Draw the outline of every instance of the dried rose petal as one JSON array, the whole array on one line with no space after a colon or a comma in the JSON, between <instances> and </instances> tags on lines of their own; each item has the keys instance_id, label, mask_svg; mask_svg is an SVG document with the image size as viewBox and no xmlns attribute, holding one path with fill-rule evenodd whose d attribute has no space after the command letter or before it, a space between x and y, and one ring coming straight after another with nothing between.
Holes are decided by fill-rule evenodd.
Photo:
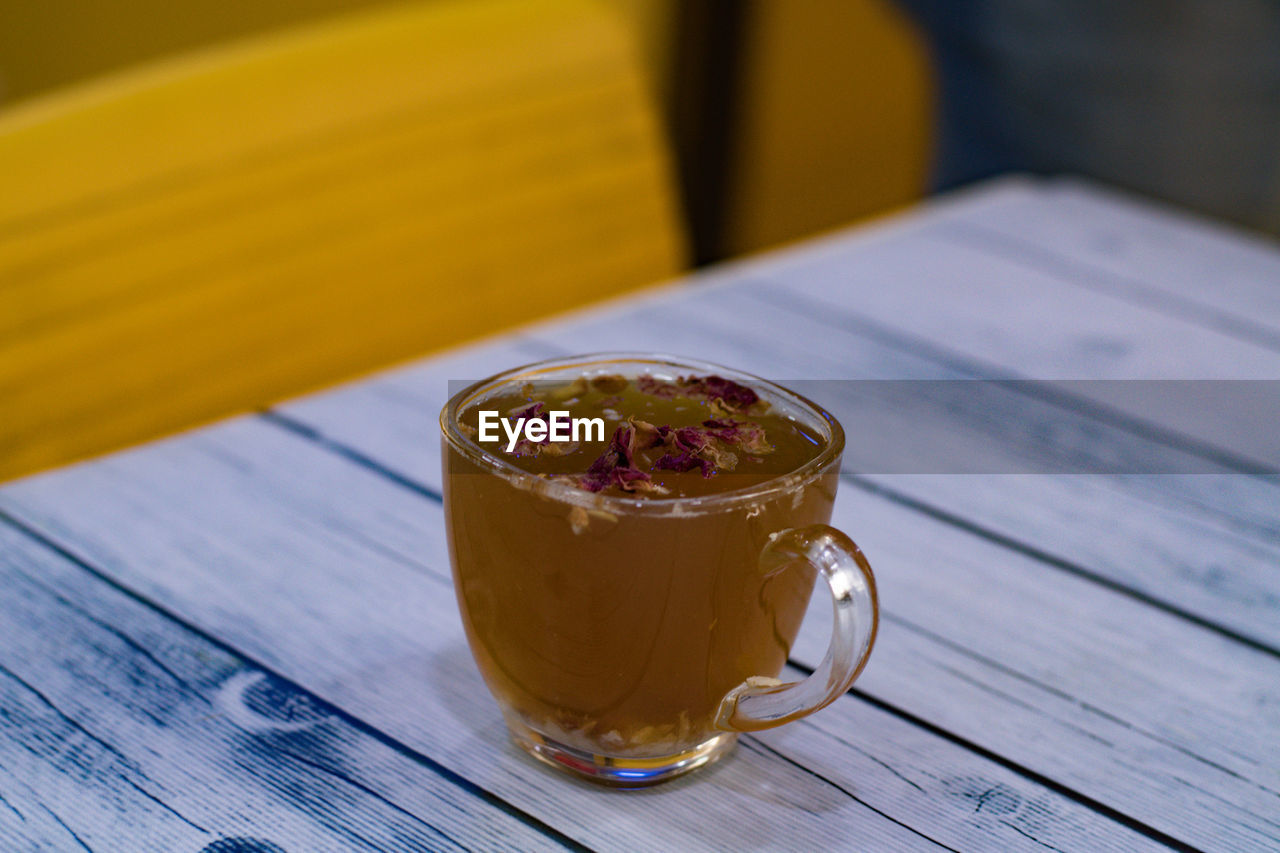
<instances>
[{"instance_id":1,"label":"dried rose petal","mask_svg":"<svg viewBox=\"0 0 1280 853\"><path fill-rule=\"evenodd\" d=\"M658 469L665 469L680 472L687 472L696 467L700 469L704 478L710 478L715 472L713 464L708 460L695 455L691 452L687 452L676 455L670 454L663 455L655 462L654 467Z\"/></svg>"},{"instance_id":2,"label":"dried rose petal","mask_svg":"<svg viewBox=\"0 0 1280 853\"><path fill-rule=\"evenodd\" d=\"M583 475L577 478L576 485L588 491L599 492L612 485L626 492L643 491L665 492L664 488L653 482L648 473L635 468L624 467Z\"/></svg>"},{"instance_id":3,"label":"dried rose petal","mask_svg":"<svg viewBox=\"0 0 1280 853\"><path fill-rule=\"evenodd\" d=\"M596 493L612 485L626 491L654 491L661 488L651 482L650 474L634 467L634 455L636 440L636 428L630 423L617 427L606 450L589 467L586 473L578 478L577 484L582 488Z\"/></svg>"},{"instance_id":4,"label":"dried rose petal","mask_svg":"<svg viewBox=\"0 0 1280 853\"><path fill-rule=\"evenodd\" d=\"M575 482L578 487L591 492L598 492L607 487L610 483L609 477L605 474L596 475L590 474L585 474L577 478Z\"/></svg>"},{"instance_id":5,"label":"dried rose petal","mask_svg":"<svg viewBox=\"0 0 1280 853\"><path fill-rule=\"evenodd\" d=\"M548 441L546 444L539 445L541 454L553 457L561 457L575 452L579 449L580 443L571 441L557 443Z\"/></svg>"},{"instance_id":6,"label":"dried rose petal","mask_svg":"<svg viewBox=\"0 0 1280 853\"><path fill-rule=\"evenodd\" d=\"M710 375L705 377L680 377L679 382L680 386L689 393L707 397L709 400L720 401L733 410L745 410L760 400L756 392L748 387L716 375Z\"/></svg>"},{"instance_id":7,"label":"dried rose petal","mask_svg":"<svg viewBox=\"0 0 1280 853\"><path fill-rule=\"evenodd\" d=\"M588 473L602 473L618 467L633 467L636 428L629 424L623 424L616 428L604 453L594 461L588 469Z\"/></svg>"},{"instance_id":8,"label":"dried rose petal","mask_svg":"<svg viewBox=\"0 0 1280 853\"><path fill-rule=\"evenodd\" d=\"M520 438L512 446L509 452L517 457L526 456L538 456L542 447L537 443L527 438Z\"/></svg>"},{"instance_id":9,"label":"dried rose petal","mask_svg":"<svg viewBox=\"0 0 1280 853\"><path fill-rule=\"evenodd\" d=\"M697 471L708 478L721 471L734 470L741 457L730 448L739 448L753 457L774 450L767 444L761 425L733 418L744 410L761 403L759 396L750 388L719 376L681 377L675 382L664 381L649 375L640 375L633 380L639 392L665 398L688 396L705 398L711 415L701 426L658 426L631 416L616 428L604 452L590 464L586 472L571 479L580 488L594 492L614 488L624 492L653 491L666 492L643 468L681 472ZM591 380L591 387L602 392L620 390L627 382L622 377L606 376ZM520 411L529 416L541 416L542 408L532 405Z\"/></svg>"},{"instance_id":10,"label":"dried rose petal","mask_svg":"<svg viewBox=\"0 0 1280 853\"><path fill-rule=\"evenodd\" d=\"M699 450L707 446L711 439L704 431L694 427L683 427L675 430L675 442L678 447L694 450Z\"/></svg>"},{"instance_id":11,"label":"dried rose petal","mask_svg":"<svg viewBox=\"0 0 1280 853\"><path fill-rule=\"evenodd\" d=\"M568 401L579 397L588 390L588 384L585 377L579 376L570 384L552 391L550 397L558 401Z\"/></svg>"},{"instance_id":12,"label":"dried rose petal","mask_svg":"<svg viewBox=\"0 0 1280 853\"><path fill-rule=\"evenodd\" d=\"M570 509L567 517L574 534L579 535L585 531L589 525L589 517L585 509L579 506L575 506Z\"/></svg>"},{"instance_id":13,"label":"dried rose petal","mask_svg":"<svg viewBox=\"0 0 1280 853\"><path fill-rule=\"evenodd\" d=\"M635 468L615 468L609 474L610 482L627 491L633 491L639 483L647 483L651 481L650 475Z\"/></svg>"},{"instance_id":14,"label":"dried rose petal","mask_svg":"<svg viewBox=\"0 0 1280 853\"><path fill-rule=\"evenodd\" d=\"M670 490L660 484L652 481L646 473L645 479L633 481L630 485L632 490L640 492L648 492L660 495L667 494Z\"/></svg>"},{"instance_id":15,"label":"dried rose petal","mask_svg":"<svg viewBox=\"0 0 1280 853\"><path fill-rule=\"evenodd\" d=\"M737 455L711 441L701 452L702 457L707 459L719 470L732 470L736 467L738 460Z\"/></svg>"},{"instance_id":16,"label":"dried rose petal","mask_svg":"<svg viewBox=\"0 0 1280 853\"><path fill-rule=\"evenodd\" d=\"M511 410L508 414L510 418L521 419L532 419L545 420L547 416L543 413L547 405L541 401L534 401Z\"/></svg>"},{"instance_id":17,"label":"dried rose petal","mask_svg":"<svg viewBox=\"0 0 1280 853\"><path fill-rule=\"evenodd\" d=\"M643 449L659 445L663 442L655 425L629 415L627 422L635 431L635 448Z\"/></svg>"},{"instance_id":18,"label":"dried rose petal","mask_svg":"<svg viewBox=\"0 0 1280 853\"><path fill-rule=\"evenodd\" d=\"M593 389L605 394L616 395L627 387L628 381L624 376L615 374L594 377L590 380L590 384Z\"/></svg>"},{"instance_id":19,"label":"dried rose petal","mask_svg":"<svg viewBox=\"0 0 1280 853\"><path fill-rule=\"evenodd\" d=\"M716 418L724 418L732 416L739 413L735 409L726 404L723 400L717 399L713 399L708 402L708 408L712 416Z\"/></svg>"},{"instance_id":20,"label":"dried rose petal","mask_svg":"<svg viewBox=\"0 0 1280 853\"><path fill-rule=\"evenodd\" d=\"M698 467L705 478L711 476L718 470L729 470L736 466L737 457L719 447L707 431L697 427L679 427L662 426L657 428L655 446L661 445L667 452L654 463L655 468L684 472Z\"/></svg>"},{"instance_id":21,"label":"dried rose petal","mask_svg":"<svg viewBox=\"0 0 1280 853\"><path fill-rule=\"evenodd\" d=\"M663 398L671 398L677 396L680 390L675 384L660 380L647 374L637 377L636 382L637 389L644 393Z\"/></svg>"},{"instance_id":22,"label":"dried rose petal","mask_svg":"<svg viewBox=\"0 0 1280 853\"><path fill-rule=\"evenodd\" d=\"M523 421L532 420L547 420L543 411L546 405L539 400L516 407L508 412L508 417L517 420L517 428L523 428ZM537 443L526 437L522 437L513 444L509 452L517 457L524 456L536 456L540 454L541 446L549 443L549 437Z\"/></svg>"},{"instance_id":23,"label":"dried rose petal","mask_svg":"<svg viewBox=\"0 0 1280 853\"><path fill-rule=\"evenodd\" d=\"M552 442L549 429L547 434L543 439L535 441L523 436L516 441L509 452L518 457L528 456L535 457L543 454L555 457L564 456L574 452L579 448L579 443L571 441L561 442ZM509 417L517 420L518 428L523 429L523 421L542 421L551 424L545 410L546 404L541 401L534 401L511 410Z\"/></svg>"},{"instance_id":24,"label":"dried rose petal","mask_svg":"<svg viewBox=\"0 0 1280 853\"><path fill-rule=\"evenodd\" d=\"M747 452L754 455L771 453L775 448L766 441L764 428L755 423L722 418L705 420L703 424L715 437L726 443L738 446Z\"/></svg>"}]
</instances>

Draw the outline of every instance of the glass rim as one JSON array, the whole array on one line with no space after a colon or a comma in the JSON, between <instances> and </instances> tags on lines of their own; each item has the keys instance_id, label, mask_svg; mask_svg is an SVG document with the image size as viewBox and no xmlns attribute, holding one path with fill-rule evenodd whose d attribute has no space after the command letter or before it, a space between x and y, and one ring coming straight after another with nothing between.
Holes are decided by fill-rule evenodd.
<instances>
[{"instance_id":1,"label":"glass rim","mask_svg":"<svg viewBox=\"0 0 1280 853\"><path fill-rule=\"evenodd\" d=\"M543 496L590 509L618 509L630 514L678 514L723 509L754 502L771 495L791 491L815 480L841 459L845 443L844 431L838 420L824 408L784 386L746 372L696 358L649 352L597 352L546 359L510 368L468 385L451 396L439 415L441 433L448 446L485 471ZM828 431L828 441L816 456L793 470L749 486L701 496L651 497L627 497L591 492L562 481L549 480L521 468L480 445L458 427L458 414L464 405L485 394L518 381L535 381L549 373L579 367L585 370L611 365L655 366L715 374L737 381L744 381L810 415Z\"/></svg>"}]
</instances>

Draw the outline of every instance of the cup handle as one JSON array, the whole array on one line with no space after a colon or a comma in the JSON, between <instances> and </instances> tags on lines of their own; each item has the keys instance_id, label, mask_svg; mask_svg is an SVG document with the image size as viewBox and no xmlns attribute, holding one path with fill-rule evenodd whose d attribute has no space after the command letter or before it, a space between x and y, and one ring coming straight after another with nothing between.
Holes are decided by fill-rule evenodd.
<instances>
[{"instance_id":1,"label":"cup handle","mask_svg":"<svg viewBox=\"0 0 1280 853\"><path fill-rule=\"evenodd\" d=\"M784 724L821 709L846 692L868 661L878 628L878 599L872 569L858 546L843 533L825 524L785 530L773 534L760 555L760 569L768 576L801 559L810 563L829 586L833 602L833 633L824 660L805 680L785 684L772 678L752 676L728 692L721 701L714 724L722 730L734 732L759 731Z\"/></svg>"}]
</instances>

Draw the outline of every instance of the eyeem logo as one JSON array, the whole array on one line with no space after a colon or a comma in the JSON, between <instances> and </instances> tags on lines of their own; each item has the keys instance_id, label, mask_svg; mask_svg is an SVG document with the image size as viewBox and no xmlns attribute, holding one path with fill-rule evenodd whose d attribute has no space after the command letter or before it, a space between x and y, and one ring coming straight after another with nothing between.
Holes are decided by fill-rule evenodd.
<instances>
[{"instance_id":1,"label":"eyeem logo","mask_svg":"<svg viewBox=\"0 0 1280 853\"><path fill-rule=\"evenodd\" d=\"M500 417L498 411L482 410L478 414L478 441L488 443L501 441L497 429L500 424L508 440L506 451L511 453L522 436L532 442L541 443L548 440L555 442L604 441L604 419L600 418L571 417L569 411L557 410L533 417L523 417L515 419Z\"/></svg>"}]
</instances>

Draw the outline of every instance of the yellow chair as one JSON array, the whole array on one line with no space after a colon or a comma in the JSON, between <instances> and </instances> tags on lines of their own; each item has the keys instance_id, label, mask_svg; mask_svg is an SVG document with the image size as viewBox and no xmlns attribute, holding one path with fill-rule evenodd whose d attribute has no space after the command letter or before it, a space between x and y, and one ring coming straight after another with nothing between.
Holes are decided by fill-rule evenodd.
<instances>
[{"instance_id":1,"label":"yellow chair","mask_svg":"<svg viewBox=\"0 0 1280 853\"><path fill-rule=\"evenodd\" d=\"M587 0L438 0L337 19L266 38L234 43L47 97L0 114L0 480L79 458L269 402L581 303L678 273L684 254L665 149L625 34L606 7Z\"/></svg>"}]
</instances>

